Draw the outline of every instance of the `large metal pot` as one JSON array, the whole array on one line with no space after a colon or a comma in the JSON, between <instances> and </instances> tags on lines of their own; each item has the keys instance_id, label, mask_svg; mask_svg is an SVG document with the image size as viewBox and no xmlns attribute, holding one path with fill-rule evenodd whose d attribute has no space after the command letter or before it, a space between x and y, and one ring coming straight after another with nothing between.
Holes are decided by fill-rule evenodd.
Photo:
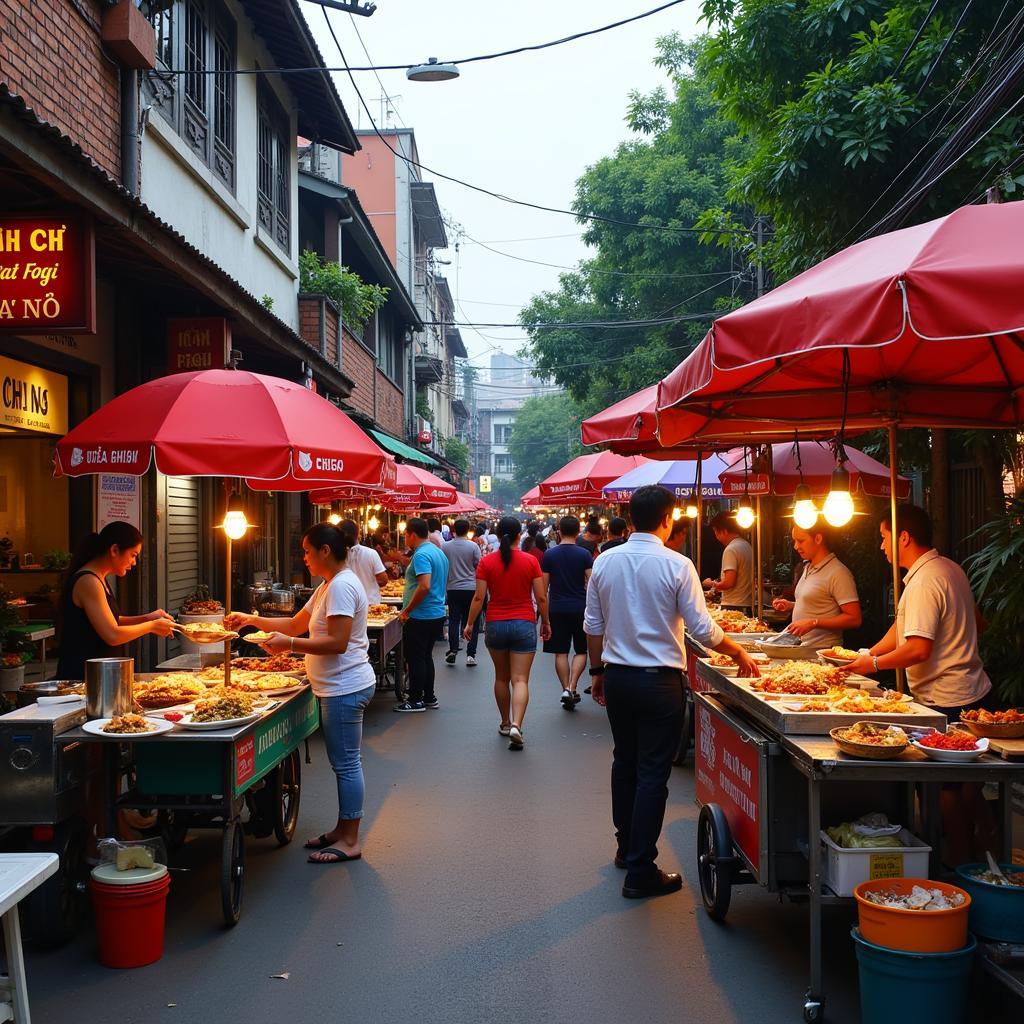
<instances>
[{"instance_id":1,"label":"large metal pot","mask_svg":"<svg viewBox=\"0 0 1024 1024\"><path fill-rule=\"evenodd\" d=\"M85 664L85 685L87 705L87 715L89 719L105 718L133 712L133 695L134 661L130 658L101 658L87 660Z\"/></svg>"},{"instance_id":2,"label":"large metal pot","mask_svg":"<svg viewBox=\"0 0 1024 1024\"><path fill-rule=\"evenodd\" d=\"M245 598L245 602L248 609L254 612L258 612L263 606L263 601L269 594L272 588L270 584L266 583L255 583L246 587Z\"/></svg>"},{"instance_id":3,"label":"large metal pot","mask_svg":"<svg viewBox=\"0 0 1024 1024\"><path fill-rule=\"evenodd\" d=\"M270 594L264 606L269 611L280 613L292 613L295 608L295 592L289 587L275 585Z\"/></svg>"},{"instance_id":4,"label":"large metal pot","mask_svg":"<svg viewBox=\"0 0 1024 1024\"><path fill-rule=\"evenodd\" d=\"M48 681L24 684L18 691L16 699L17 707L22 708L33 704L40 697L62 696L67 694L84 692L84 683L80 680L50 680Z\"/></svg>"}]
</instances>

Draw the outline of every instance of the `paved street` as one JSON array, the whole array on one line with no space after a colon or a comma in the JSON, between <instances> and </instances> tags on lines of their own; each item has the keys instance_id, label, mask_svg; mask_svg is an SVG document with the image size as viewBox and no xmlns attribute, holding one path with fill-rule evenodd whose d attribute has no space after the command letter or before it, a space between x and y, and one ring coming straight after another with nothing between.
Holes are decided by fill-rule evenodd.
<instances>
[{"instance_id":1,"label":"paved street","mask_svg":"<svg viewBox=\"0 0 1024 1024\"><path fill-rule=\"evenodd\" d=\"M243 920L232 932L222 929L216 883L218 843L201 833L186 846L193 872L174 875L165 958L156 965L123 975L96 965L90 928L75 946L29 959L34 1018L37 1022L288 1021L344 1020L438 1022L588 1021L799 1021L806 978L806 912L751 887L736 890L727 926L715 926L701 908L694 867L695 811L691 768L674 769L661 864L683 871L688 885L681 894L646 902L625 901L619 894L622 874L613 867L607 791L610 739L605 713L587 699L572 716L559 707L551 657L537 657L524 753L512 754L497 733L487 654L477 669L438 667L440 710L421 715L395 716L386 697L376 699L367 718L365 752L368 793L365 861L345 866L309 866L298 842L279 850L273 840L250 840ZM829 1019L839 1023L859 1020L848 914L838 911L828 926ZM330 823L335 808L332 779L318 740L305 776L298 838L316 834Z\"/></svg>"}]
</instances>

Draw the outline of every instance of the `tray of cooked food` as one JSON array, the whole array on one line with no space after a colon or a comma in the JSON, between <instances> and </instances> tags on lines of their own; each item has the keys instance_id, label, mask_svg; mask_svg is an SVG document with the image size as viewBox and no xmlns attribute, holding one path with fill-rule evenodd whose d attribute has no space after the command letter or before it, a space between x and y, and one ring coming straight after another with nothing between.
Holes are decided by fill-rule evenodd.
<instances>
[{"instance_id":1,"label":"tray of cooked food","mask_svg":"<svg viewBox=\"0 0 1024 1024\"><path fill-rule=\"evenodd\" d=\"M232 658L231 663L232 671L273 672L301 678L305 675L305 662L303 657L297 657L288 653L280 653L263 657L240 657Z\"/></svg>"},{"instance_id":2,"label":"tray of cooked food","mask_svg":"<svg viewBox=\"0 0 1024 1024\"><path fill-rule=\"evenodd\" d=\"M709 608L710 617L728 634L760 634L764 636L769 635L771 631L767 623L760 619L749 616L739 610L733 609Z\"/></svg>"},{"instance_id":3,"label":"tray of cooked food","mask_svg":"<svg viewBox=\"0 0 1024 1024\"><path fill-rule=\"evenodd\" d=\"M1007 739L1024 737L1024 712L1018 709L1012 709L1001 711L991 711L984 709L961 711L960 722L965 728L976 736L990 738Z\"/></svg>"},{"instance_id":4,"label":"tray of cooked food","mask_svg":"<svg viewBox=\"0 0 1024 1024\"><path fill-rule=\"evenodd\" d=\"M224 689L205 699L196 701L191 711L182 710L176 724L183 729L194 731L212 731L237 728L255 721L274 707L276 703L245 692Z\"/></svg>"},{"instance_id":5,"label":"tray of cooked food","mask_svg":"<svg viewBox=\"0 0 1024 1024\"><path fill-rule=\"evenodd\" d=\"M397 580L390 580L381 587L381 593L382 597L397 598L402 598L404 595L405 583L402 578Z\"/></svg>"},{"instance_id":6,"label":"tray of cooked food","mask_svg":"<svg viewBox=\"0 0 1024 1024\"><path fill-rule=\"evenodd\" d=\"M223 671L215 667L208 667L198 674L212 690L218 693L226 690L257 694L265 696L281 696L299 691L306 685L306 681L283 673L275 673L232 671L229 688L223 687Z\"/></svg>"},{"instance_id":7,"label":"tray of cooked food","mask_svg":"<svg viewBox=\"0 0 1024 1024\"><path fill-rule=\"evenodd\" d=\"M367 618L368 625L375 626L385 625L397 616L398 612L396 608L387 604L380 603L368 605Z\"/></svg>"},{"instance_id":8,"label":"tray of cooked food","mask_svg":"<svg viewBox=\"0 0 1024 1024\"><path fill-rule=\"evenodd\" d=\"M198 623L175 624L174 629L191 641L198 644L217 643L235 639L240 635L236 631L227 630L222 624L214 622L213 623L197 622Z\"/></svg>"},{"instance_id":9,"label":"tray of cooked food","mask_svg":"<svg viewBox=\"0 0 1024 1024\"><path fill-rule=\"evenodd\" d=\"M910 743L910 738L900 727L883 723L859 721L849 726L833 728L829 734L842 752L854 757L875 760L889 760L897 758L906 750Z\"/></svg>"},{"instance_id":10,"label":"tray of cooked food","mask_svg":"<svg viewBox=\"0 0 1024 1024\"><path fill-rule=\"evenodd\" d=\"M156 720L146 716L133 713L128 713L107 718L96 719L84 723L82 727L86 733L101 737L115 739L125 737L133 740L151 738L173 730L175 726L173 722Z\"/></svg>"},{"instance_id":11,"label":"tray of cooked food","mask_svg":"<svg viewBox=\"0 0 1024 1024\"><path fill-rule=\"evenodd\" d=\"M168 672L157 674L140 674L135 677L133 685L133 696L136 703L145 710L166 707L188 702L206 695L207 688L201 673L183 672Z\"/></svg>"}]
</instances>

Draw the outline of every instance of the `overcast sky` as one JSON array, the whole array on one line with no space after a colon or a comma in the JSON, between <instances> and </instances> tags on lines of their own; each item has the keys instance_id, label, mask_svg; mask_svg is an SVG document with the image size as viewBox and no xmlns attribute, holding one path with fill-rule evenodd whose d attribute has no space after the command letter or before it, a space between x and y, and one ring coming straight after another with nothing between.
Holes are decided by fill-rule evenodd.
<instances>
[{"instance_id":1,"label":"overcast sky","mask_svg":"<svg viewBox=\"0 0 1024 1024\"><path fill-rule=\"evenodd\" d=\"M698 33L699 2L692 0L638 22L547 50L466 65L459 79L437 83L410 83L402 71L379 72L383 87L394 102L388 125L414 128L423 165L512 197L566 209L572 204L575 180L588 167L630 136L623 120L630 90L648 91L668 80L652 63L657 37L675 30L688 38ZM328 12L350 66L404 64L428 59L453 60L547 41L623 19L659 6L659 0L546 0L377 0L377 11L368 18ZM424 173L426 180L434 180L442 210L472 237L520 258L570 266L586 255L578 222L568 216L537 211L497 200ZM477 323L514 323L521 307L536 293L557 287L558 270L496 255L467 240L438 255L453 262L444 269L460 306L456 318ZM462 333L474 365L485 366L494 347L515 354L525 338L521 329L463 328ZM300 4L329 67L341 64L320 8L308 1ZM372 127L346 76L334 75L338 90L356 128ZM354 76L376 122L381 127L382 89L371 71ZM371 58L367 60L356 27Z\"/></svg>"}]
</instances>

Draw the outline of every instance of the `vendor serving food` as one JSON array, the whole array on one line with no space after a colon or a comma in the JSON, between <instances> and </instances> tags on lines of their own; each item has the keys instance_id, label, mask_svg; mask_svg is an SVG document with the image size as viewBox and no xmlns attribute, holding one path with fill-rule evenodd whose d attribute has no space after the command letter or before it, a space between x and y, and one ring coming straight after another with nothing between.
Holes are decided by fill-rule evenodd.
<instances>
[{"instance_id":1,"label":"vendor serving food","mask_svg":"<svg viewBox=\"0 0 1024 1024\"><path fill-rule=\"evenodd\" d=\"M795 602L780 598L772 602L776 611L792 613L793 618L786 630L801 639L802 643L817 648L827 648L841 644L844 630L861 626L862 616L856 584L850 569L840 561L832 550L828 534L819 524L808 531L795 526L792 531L793 548L804 563L804 569L795 587Z\"/></svg>"},{"instance_id":2,"label":"vendor serving food","mask_svg":"<svg viewBox=\"0 0 1024 1024\"><path fill-rule=\"evenodd\" d=\"M704 591L720 593L722 609L735 608L750 613L753 601L753 553L749 541L742 537L734 516L727 512L720 512L711 520L710 525L716 539L723 547L721 576L717 579L704 579L703 584Z\"/></svg>"}]
</instances>

